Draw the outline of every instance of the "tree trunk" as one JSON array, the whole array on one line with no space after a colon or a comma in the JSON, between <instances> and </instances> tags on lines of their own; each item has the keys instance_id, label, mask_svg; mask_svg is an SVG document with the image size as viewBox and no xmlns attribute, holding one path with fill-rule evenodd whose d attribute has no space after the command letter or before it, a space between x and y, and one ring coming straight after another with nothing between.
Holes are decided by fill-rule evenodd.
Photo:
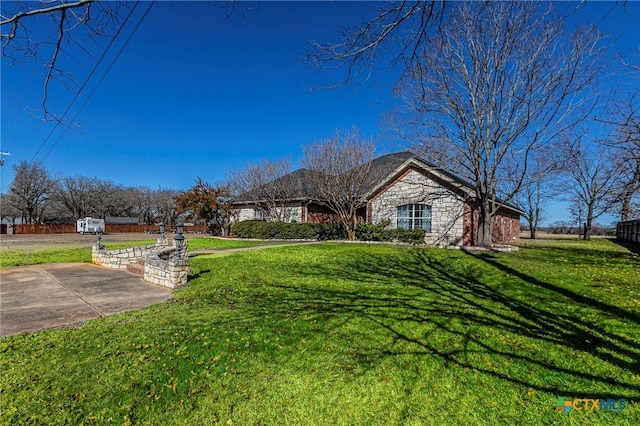
<instances>
[{"instance_id":1,"label":"tree trunk","mask_svg":"<svg viewBox=\"0 0 640 426\"><path fill-rule=\"evenodd\" d=\"M346 227L347 237L348 235L348 240L352 241L356 240L356 235L354 227L350 225L347 225Z\"/></svg>"},{"instance_id":2,"label":"tree trunk","mask_svg":"<svg viewBox=\"0 0 640 426\"><path fill-rule=\"evenodd\" d=\"M638 161L634 173L632 181L626 188L624 192L623 197L621 208L621 221L626 221L630 219L631 201L634 194L640 184L640 161Z\"/></svg>"},{"instance_id":3,"label":"tree trunk","mask_svg":"<svg viewBox=\"0 0 640 426\"><path fill-rule=\"evenodd\" d=\"M530 231L530 238L532 239L536 239L536 237L537 227L532 223L531 222L529 227Z\"/></svg>"},{"instance_id":4,"label":"tree trunk","mask_svg":"<svg viewBox=\"0 0 640 426\"><path fill-rule=\"evenodd\" d=\"M488 206L481 202L479 207L478 224L478 234L477 243L475 243L479 246L492 246L492 218Z\"/></svg>"},{"instance_id":5,"label":"tree trunk","mask_svg":"<svg viewBox=\"0 0 640 426\"><path fill-rule=\"evenodd\" d=\"M584 240L590 240L592 228L593 216L594 209L593 205L589 205L587 211L584 233Z\"/></svg>"}]
</instances>

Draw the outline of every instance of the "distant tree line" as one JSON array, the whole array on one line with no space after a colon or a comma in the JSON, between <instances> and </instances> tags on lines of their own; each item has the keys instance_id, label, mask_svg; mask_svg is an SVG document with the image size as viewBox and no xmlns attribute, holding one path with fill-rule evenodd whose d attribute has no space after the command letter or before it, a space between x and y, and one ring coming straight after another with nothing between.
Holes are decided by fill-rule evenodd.
<instances>
[{"instance_id":1,"label":"distant tree line","mask_svg":"<svg viewBox=\"0 0 640 426\"><path fill-rule=\"evenodd\" d=\"M55 177L40 163L31 163L24 161L14 166L15 177L7 192L1 195L1 219L14 223L18 221L25 224L42 223L73 223L77 219L87 217L104 218L109 216L118 217L135 217L143 224L153 224L161 220L174 224L179 216L175 201L181 192L170 189L152 189L144 186L128 187L94 177L79 176L69 177Z\"/></svg>"}]
</instances>

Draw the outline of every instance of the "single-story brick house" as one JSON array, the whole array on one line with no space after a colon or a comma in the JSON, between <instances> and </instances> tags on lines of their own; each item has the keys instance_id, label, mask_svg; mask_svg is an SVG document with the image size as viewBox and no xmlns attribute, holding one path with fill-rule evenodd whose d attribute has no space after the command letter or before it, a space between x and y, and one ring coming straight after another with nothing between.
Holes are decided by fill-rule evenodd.
<instances>
[{"instance_id":1,"label":"single-story brick house","mask_svg":"<svg viewBox=\"0 0 640 426\"><path fill-rule=\"evenodd\" d=\"M364 222L379 223L385 220L391 221L389 227L410 229L423 228L426 232L425 243L437 245L471 245L476 238L478 213L474 203L475 197L472 184L433 166L410 152L399 152L378 157L372 161L369 173L369 182L362 195L363 205L358 212L359 219ZM278 208L285 212L286 221L304 223L321 223L334 222L336 218L332 211L321 203L313 185L313 170L299 169L277 180L280 187L289 188L290 194ZM496 215L493 230L493 239L495 243L511 242L520 236L520 217L524 212L506 203ZM236 209L236 221L263 219L260 200L245 194L236 198L233 203Z\"/></svg>"}]
</instances>

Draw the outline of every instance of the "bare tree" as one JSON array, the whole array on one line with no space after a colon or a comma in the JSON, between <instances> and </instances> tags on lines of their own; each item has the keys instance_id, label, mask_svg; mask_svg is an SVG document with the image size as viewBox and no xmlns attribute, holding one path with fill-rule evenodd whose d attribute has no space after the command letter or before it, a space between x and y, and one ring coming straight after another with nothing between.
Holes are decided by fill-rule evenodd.
<instances>
[{"instance_id":1,"label":"bare tree","mask_svg":"<svg viewBox=\"0 0 640 426\"><path fill-rule=\"evenodd\" d=\"M175 224L178 220L178 213L176 209L176 200L180 194L179 191L170 189L157 189L152 196L152 204L154 205L154 209L156 213L156 219L161 220L169 224Z\"/></svg>"},{"instance_id":2,"label":"bare tree","mask_svg":"<svg viewBox=\"0 0 640 426\"><path fill-rule=\"evenodd\" d=\"M570 155L570 160L566 162L564 170L567 175L565 190L570 194L571 210L575 219L579 220L584 219L584 238L589 240L594 220L610 210L616 199L611 196L620 178L620 171L610 154L601 146L591 146L578 137L575 141L565 141L565 149Z\"/></svg>"},{"instance_id":3,"label":"bare tree","mask_svg":"<svg viewBox=\"0 0 640 426\"><path fill-rule=\"evenodd\" d=\"M392 2L381 5L374 17L355 29L343 30L340 42L331 44L313 43L307 58L309 62L323 68L344 66L347 70L346 82L365 75L367 79L374 67L384 62L402 67L395 91L408 107L403 114L395 114L396 130L413 141L421 141L421 155L438 166L464 177L476 186L475 203L480 213L477 244L491 244L493 219L504 202L508 202L518 190L524 178L529 157L533 151L550 142L565 130L584 118L583 111L588 110L584 90L591 85L596 74L598 33L592 28L581 28L568 37L561 26L566 17L555 14L549 3L531 2L453 2ZM524 165L510 192L504 192L503 170L515 162Z\"/></svg>"},{"instance_id":4,"label":"bare tree","mask_svg":"<svg viewBox=\"0 0 640 426\"><path fill-rule=\"evenodd\" d=\"M19 209L20 204L18 201L16 196L10 193L8 194L0 194L0 221L4 221L6 219L10 221L10 223L15 224L16 220L22 216L22 212L20 208Z\"/></svg>"},{"instance_id":5,"label":"bare tree","mask_svg":"<svg viewBox=\"0 0 640 426\"><path fill-rule=\"evenodd\" d=\"M313 184L318 194L318 202L329 208L336 214L346 230L350 240L356 239L355 228L357 224L357 210L366 204L363 199L364 193L370 181L370 165L374 158L375 146L372 140L361 138L357 129L346 132L337 132L332 138L324 139L303 147L303 156L301 164L305 167L318 173L313 174Z\"/></svg>"},{"instance_id":6,"label":"bare tree","mask_svg":"<svg viewBox=\"0 0 640 426\"><path fill-rule=\"evenodd\" d=\"M39 163L31 163L23 161L18 164L13 166L14 172L14 179L9 190L11 196L8 200L14 203L13 207L21 212L23 223L35 223L42 218L43 212L52 196L56 193L58 185L58 181L54 178L50 176L49 172Z\"/></svg>"},{"instance_id":7,"label":"bare tree","mask_svg":"<svg viewBox=\"0 0 640 426\"><path fill-rule=\"evenodd\" d=\"M121 26L131 15L133 8L129 2L100 2L93 0L63 1L57 0L2 2L2 12L0 18L0 36L2 43L2 56L9 60L4 63L42 66L44 70L42 109L46 120L60 120L59 116L50 112L47 106L50 85L55 81L59 83L67 90L77 92L82 87L73 74L68 71L71 62L85 62L76 55L83 54L92 62L97 55L91 52L103 49L102 42L117 37L122 29ZM50 30L41 30L50 26Z\"/></svg>"},{"instance_id":8,"label":"bare tree","mask_svg":"<svg viewBox=\"0 0 640 426\"><path fill-rule=\"evenodd\" d=\"M154 224L159 221L163 221L168 225L176 223L178 214L176 211L176 199L180 194L177 190L161 189L154 190L147 187L129 188L132 193L132 199L135 199L135 205L130 216L137 216L143 224Z\"/></svg>"},{"instance_id":9,"label":"bare tree","mask_svg":"<svg viewBox=\"0 0 640 426\"><path fill-rule=\"evenodd\" d=\"M590 109L588 90L595 81L599 34L592 28L579 29L568 39L563 32L562 21L548 6L534 2L461 2L452 7L450 18L421 49L421 60L395 89L405 102L407 114L395 116L404 124L418 130L419 150L425 158L468 179L475 185L475 199L469 201L479 210L477 245L491 245L494 218L505 203L509 202L520 189L528 173L529 161L534 152L553 143L562 134L585 119ZM513 175L514 164L520 165L518 175Z\"/></svg>"},{"instance_id":10,"label":"bare tree","mask_svg":"<svg viewBox=\"0 0 640 426\"><path fill-rule=\"evenodd\" d=\"M94 194L99 185L99 180L95 178L90 178L82 176L66 177L61 180L61 184L59 190L56 195L56 202L60 205L60 209L63 213L75 219L83 218L94 214Z\"/></svg>"},{"instance_id":11,"label":"bare tree","mask_svg":"<svg viewBox=\"0 0 640 426\"><path fill-rule=\"evenodd\" d=\"M263 217L269 221L289 222L293 214L293 209L287 208L295 195L295 188L289 180L282 178L291 172L291 163L289 159L281 159L273 161L267 160L260 163L249 163L244 169L231 171L228 180L233 194L243 200L253 203L256 209L261 212Z\"/></svg>"},{"instance_id":12,"label":"bare tree","mask_svg":"<svg viewBox=\"0 0 640 426\"><path fill-rule=\"evenodd\" d=\"M561 167L563 163L562 155L558 156L563 151L549 149L538 152L533 155L527 168L527 173L520 186L520 190L513 195L513 203L524 213L523 216L528 225L531 239L535 239L541 222L544 217L544 210L549 201L560 194L560 188L557 184ZM519 170L516 174L515 183L518 183L520 173Z\"/></svg>"},{"instance_id":13,"label":"bare tree","mask_svg":"<svg viewBox=\"0 0 640 426\"><path fill-rule=\"evenodd\" d=\"M618 201L616 207L620 214L620 220L625 221L630 219L635 212L633 201L640 196L640 92L636 91L626 103L617 105L614 114L614 118L606 120L599 119L600 122L613 126L614 130L610 138L599 143L611 148L617 159L617 163L621 172L621 178L615 195Z\"/></svg>"}]
</instances>

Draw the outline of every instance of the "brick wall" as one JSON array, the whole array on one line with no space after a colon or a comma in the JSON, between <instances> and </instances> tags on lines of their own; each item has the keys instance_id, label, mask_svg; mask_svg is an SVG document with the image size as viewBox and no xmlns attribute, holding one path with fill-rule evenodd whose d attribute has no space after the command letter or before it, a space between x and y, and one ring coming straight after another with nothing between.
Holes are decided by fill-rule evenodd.
<instances>
[{"instance_id":1,"label":"brick wall","mask_svg":"<svg viewBox=\"0 0 640 426\"><path fill-rule=\"evenodd\" d=\"M501 243L506 244L512 243L519 240L520 236L520 220L518 215L511 213L505 209L501 209L498 214L494 217L494 222L492 232L492 242L499 244ZM473 241L477 239L478 221L479 212L475 208L472 215L472 207L466 202L464 207L463 230L463 245L466 246L472 245Z\"/></svg>"}]
</instances>

